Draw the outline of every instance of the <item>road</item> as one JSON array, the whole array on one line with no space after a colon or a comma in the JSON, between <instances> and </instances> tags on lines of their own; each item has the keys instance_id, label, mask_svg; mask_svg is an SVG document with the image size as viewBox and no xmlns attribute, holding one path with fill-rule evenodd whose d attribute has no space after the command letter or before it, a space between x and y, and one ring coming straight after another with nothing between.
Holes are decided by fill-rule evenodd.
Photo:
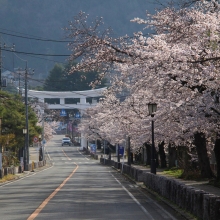
<instances>
[{"instance_id":1,"label":"road","mask_svg":"<svg viewBox=\"0 0 220 220\"><path fill-rule=\"evenodd\" d=\"M88 156L82 154L77 147L71 146L61 146L61 142L62 136L58 135L46 146L49 157L54 165L39 172L35 172L19 180L0 186L0 219L7 220L22 220L26 219L47 220L65 219L70 220L98 220L102 219L127 220L145 219L150 220L178 220L182 218L158 202L142 191L140 187L130 182L118 172L109 167L101 165L97 160L90 159Z\"/></svg>"}]
</instances>

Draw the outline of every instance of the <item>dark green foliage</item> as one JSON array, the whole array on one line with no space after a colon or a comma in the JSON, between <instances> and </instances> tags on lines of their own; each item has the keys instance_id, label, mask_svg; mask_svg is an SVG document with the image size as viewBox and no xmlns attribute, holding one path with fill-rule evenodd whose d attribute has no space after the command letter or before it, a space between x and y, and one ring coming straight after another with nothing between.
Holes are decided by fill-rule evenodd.
<instances>
[{"instance_id":1,"label":"dark green foliage","mask_svg":"<svg viewBox=\"0 0 220 220\"><path fill-rule=\"evenodd\" d=\"M20 96L8 94L7 92L0 91L0 117L2 122L1 123L1 135L3 139L5 135L6 136L9 135L13 135L13 138L8 141L7 146L5 146L8 150L12 150L13 152L17 152L24 144L24 137L23 130L25 127L25 106L22 101ZM36 115L33 110L29 107L29 112L28 116L29 120L29 139L31 143L31 141L35 135L38 135L41 131L41 127L37 126L36 127L37 119Z\"/></svg>"},{"instance_id":2,"label":"dark green foliage","mask_svg":"<svg viewBox=\"0 0 220 220\"><path fill-rule=\"evenodd\" d=\"M49 91L81 91L93 89L90 85L91 81L92 82L99 78L98 77L99 74L96 72L88 72L86 73L76 72L72 74L68 74L69 71L71 67L71 65L76 65L70 63L64 67L63 66L59 64L55 64L54 68L51 70L49 75L45 82L44 89L44 90ZM105 86L106 79L105 81L105 79L101 81L101 84L96 86L96 88L100 88Z\"/></svg>"}]
</instances>

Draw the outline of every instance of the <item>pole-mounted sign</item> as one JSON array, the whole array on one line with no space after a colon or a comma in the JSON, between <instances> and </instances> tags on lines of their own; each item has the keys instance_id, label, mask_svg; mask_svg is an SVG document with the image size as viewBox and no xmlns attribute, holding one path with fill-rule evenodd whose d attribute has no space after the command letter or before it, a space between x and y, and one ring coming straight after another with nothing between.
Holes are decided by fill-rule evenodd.
<instances>
[{"instance_id":1,"label":"pole-mounted sign","mask_svg":"<svg viewBox=\"0 0 220 220\"><path fill-rule=\"evenodd\" d=\"M36 136L33 138L33 142L36 143L38 142L38 137Z\"/></svg>"},{"instance_id":2,"label":"pole-mounted sign","mask_svg":"<svg viewBox=\"0 0 220 220\"><path fill-rule=\"evenodd\" d=\"M67 116L67 114L65 110L63 108L60 113L60 116Z\"/></svg>"}]
</instances>

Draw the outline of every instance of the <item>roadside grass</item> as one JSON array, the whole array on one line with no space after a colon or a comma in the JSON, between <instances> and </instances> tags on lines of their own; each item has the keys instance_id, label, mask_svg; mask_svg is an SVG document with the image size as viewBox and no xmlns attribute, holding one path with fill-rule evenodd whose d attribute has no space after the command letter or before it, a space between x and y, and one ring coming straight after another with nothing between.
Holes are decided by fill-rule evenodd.
<instances>
[{"instance_id":1,"label":"roadside grass","mask_svg":"<svg viewBox=\"0 0 220 220\"><path fill-rule=\"evenodd\" d=\"M4 183L4 182L13 180L17 178L17 176L12 174L9 174L5 176L1 179L0 178L0 183Z\"/></svg>"},{"instance_id":2,"label":"roadside grass","mask_svg":"<svg viewBox=\"0 0 220 220\"><path fill-rule=\"evenodd\" d=\"M183 170L181 169L175 168L171 168L171 169L163 171L164 174L177 178L181 178L182 173L183 175Z\"/></svg>"}]
</instances>

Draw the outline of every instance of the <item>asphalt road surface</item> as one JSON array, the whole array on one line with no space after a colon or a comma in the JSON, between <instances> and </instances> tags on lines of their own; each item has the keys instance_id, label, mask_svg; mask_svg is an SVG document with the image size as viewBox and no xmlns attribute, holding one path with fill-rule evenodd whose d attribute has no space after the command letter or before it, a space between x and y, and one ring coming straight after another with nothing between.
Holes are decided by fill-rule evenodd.
<instances>
[{"instance_id":1,"label":"asphalt road surface","mask_svg":"<svg viewBox=\"0 0 220 220\"><path fill-rule=\"evenodd\" d=\"M5 220L22 220L26 219L30 220L34 219L39 220L60 220L64 219L71 220L99 220L104 219L125 220L169 220L182 219L179 215L168 208L142 191L140 187L130 182L118 172L109 167L99 164L99 161L91 159L90 157L81 153L77 147L71 146L61 146L62 135L57 135L47 146L48 157L51 159L53 165L41 171L32 173L22 179L0 186L0 219Z\"/></svg>"}]
</instances>

